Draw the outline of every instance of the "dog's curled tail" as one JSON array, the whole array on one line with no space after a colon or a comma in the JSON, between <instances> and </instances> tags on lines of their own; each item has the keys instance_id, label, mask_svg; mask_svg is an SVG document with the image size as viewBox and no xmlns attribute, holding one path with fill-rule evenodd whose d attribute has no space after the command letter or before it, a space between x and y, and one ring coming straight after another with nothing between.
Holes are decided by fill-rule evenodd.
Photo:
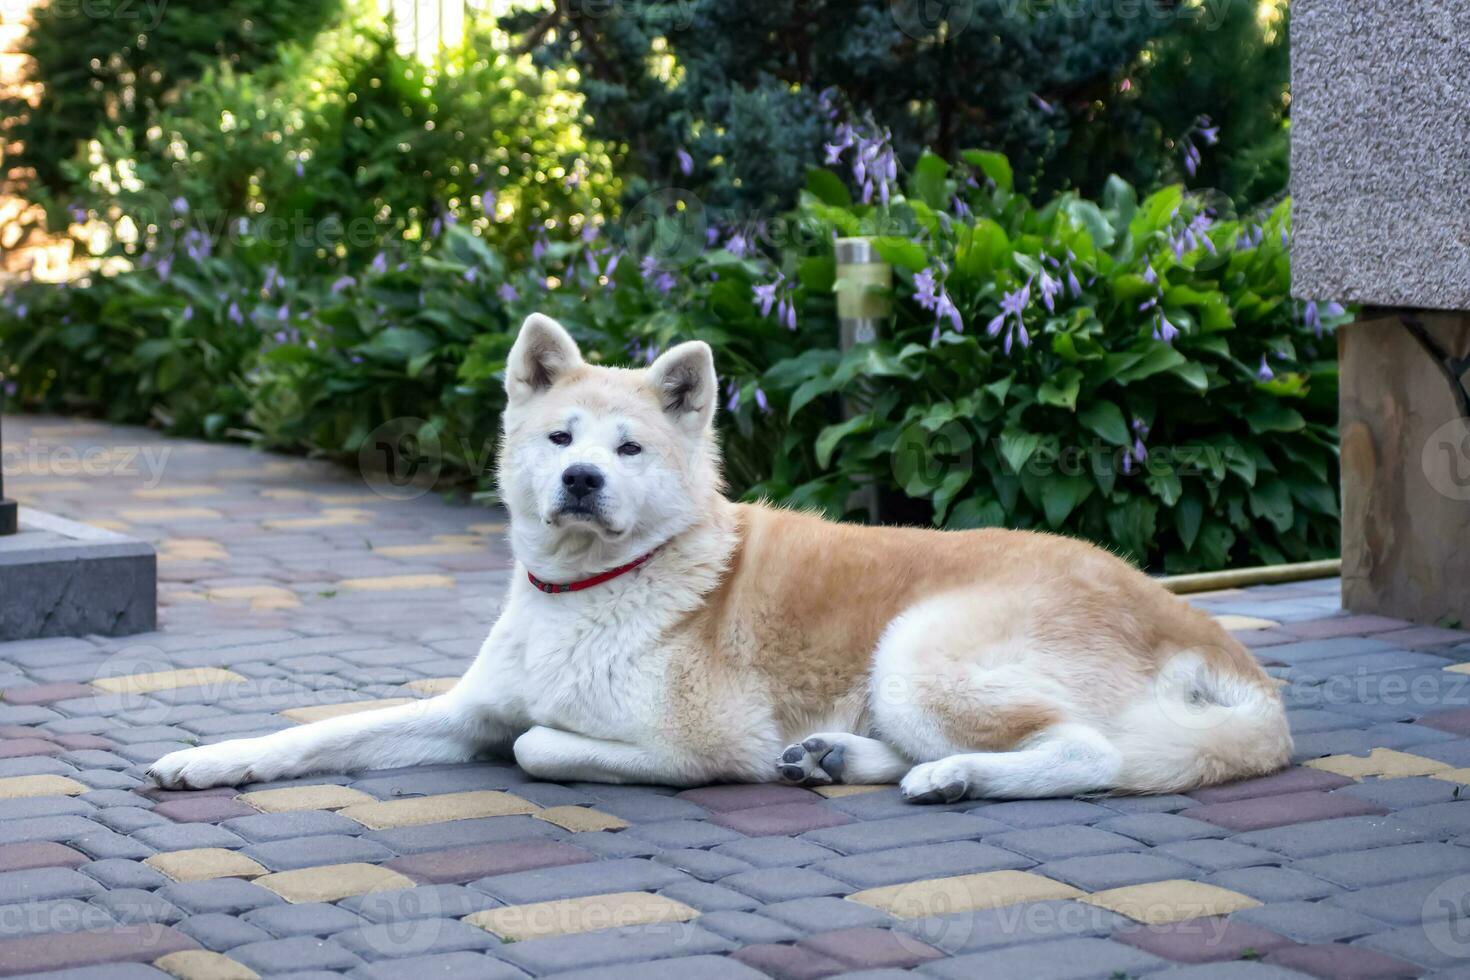
<instances>
[{"instance_id":1,"label":"dog's curled tail","mask_svg":"<svg viewBox=\"0 0 1470 980\"><path fill-rule=\"evenodd\" d=\"M1137 793L1171 793L1272 773L1286 765L1292 752L1292 740L1282 700L1270 681L1252 662L1236 670L1234 651L1220 651L1226 655L1209 660L1194 651L1174 655L1161 667L1147 696L1125 711L1110 739L1122 755L1118 790Z\"/></svg>"}]
</instances>

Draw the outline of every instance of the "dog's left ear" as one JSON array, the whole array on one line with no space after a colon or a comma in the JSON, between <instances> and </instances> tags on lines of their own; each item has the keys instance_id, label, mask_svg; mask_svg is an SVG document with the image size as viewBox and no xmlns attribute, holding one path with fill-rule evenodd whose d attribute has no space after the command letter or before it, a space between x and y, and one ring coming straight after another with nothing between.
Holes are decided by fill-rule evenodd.
<instances>
[{"instance_id":1,"label":"dog's left ear","mask_svg":"<svg viewBox=\"0 0 1470 980\"><path fill-rule=\"evenodd\" d=\"M702 432L713 420L717 388L717 380L711 347L703 341L691 341L673 347L655 360L648 370L649 382L659 394L664 410L683 428L692 434Z\"/></svg>"},{"instance_id":2,"label":"dog's left ear","mask_svg":"<svg viewBox=\"0 0 1470 980\"><path fill-rule=\"evenodd\" d=\"M560 377L582 365L584 361L573 338L556 320L539 313L533 313L525 320L507 360L506 383L509 401L514 405L550 388Z\"/></svg>"}]
</instances>

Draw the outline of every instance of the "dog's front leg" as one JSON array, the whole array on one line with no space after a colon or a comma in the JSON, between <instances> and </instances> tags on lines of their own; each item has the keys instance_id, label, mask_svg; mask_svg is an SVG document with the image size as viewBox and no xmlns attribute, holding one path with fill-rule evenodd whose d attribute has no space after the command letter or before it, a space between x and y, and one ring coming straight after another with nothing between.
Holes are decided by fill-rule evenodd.
<instances>
[{"instance_id":1,"label":"dog's front leg","mask_svg":"<svg viewBox=\"0 0 1470 980\"><path fill-rule=\"evenodd\" d=\"M542 780L671 785L699 785L707 779L700 771L696 760L665 749L596 738L537 725L522 734L514 743L515 760L526 772Z\"/></svg>"}]
</instances>

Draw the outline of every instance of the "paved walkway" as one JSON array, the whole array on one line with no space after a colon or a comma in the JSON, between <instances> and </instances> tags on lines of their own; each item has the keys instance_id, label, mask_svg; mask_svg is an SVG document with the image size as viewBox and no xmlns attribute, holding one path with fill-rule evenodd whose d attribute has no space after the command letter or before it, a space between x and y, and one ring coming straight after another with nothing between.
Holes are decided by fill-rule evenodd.
<instances>
[{"instance_id":1,"label":"paved walkway","mask_svg":"<svg viewBox=\"0 0 1470 980\"><path fill-rule=\"evenodd\" d=\"M90 423L15 418L5 423L9 488L24 502L153 540L160 550L160 631L135 637L37 640L0 646L0 976L69 969L69 976L196 978L319 973L374 977L784 978L838 975L951 977L1329 977L1470 976L1470 802L1459 801L1470 763L1470 634L1339 613L1334 581L1214 594L1197 600L1237 630L1287 686L1301 764L1273 777L1181 796L908 806L891 787L836 787L821 793L773 785L672 789L533 782L508 763L423 767L193 793L158 793L139 780L145 764L178 747L252 734L439 691L466 666L496 610L510 565L496 512L423 497L390 502L342 468Z\"/></svg>"}]
</instances>

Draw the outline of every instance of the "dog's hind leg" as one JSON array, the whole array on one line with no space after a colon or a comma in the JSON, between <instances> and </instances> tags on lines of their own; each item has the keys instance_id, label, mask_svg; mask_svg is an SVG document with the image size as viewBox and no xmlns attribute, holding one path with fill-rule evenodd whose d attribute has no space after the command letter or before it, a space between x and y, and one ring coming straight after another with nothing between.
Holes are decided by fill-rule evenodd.
<instances>
[{"instance_id":1,"label":"dog's hind leg","mask_svg":"<svg viewBox=\"0 0 1470 980\"><path fill-rule=\"evenodd\" d=\"M1115 786L1122 766L1122 756L1100 731L1083 724L1061 724L1038 733L1015 751L958 754L914 767L902 780L903 797L915 803L950 802L970 798L1023 799L1067 796Z\"/></svg>"},{"instance_id":2,"label":"dog's hind leg","mask_svg":"<svg viewBox=\"0 0 1470 980\"><path fill-rule=\"evenodd\" d=\"M896 782L914 763L880 740L847 733L816 733L785 749L776 763L776 770L781 780L788 783L808 785L889 783Z\"/></svg>"}]
</instances>

